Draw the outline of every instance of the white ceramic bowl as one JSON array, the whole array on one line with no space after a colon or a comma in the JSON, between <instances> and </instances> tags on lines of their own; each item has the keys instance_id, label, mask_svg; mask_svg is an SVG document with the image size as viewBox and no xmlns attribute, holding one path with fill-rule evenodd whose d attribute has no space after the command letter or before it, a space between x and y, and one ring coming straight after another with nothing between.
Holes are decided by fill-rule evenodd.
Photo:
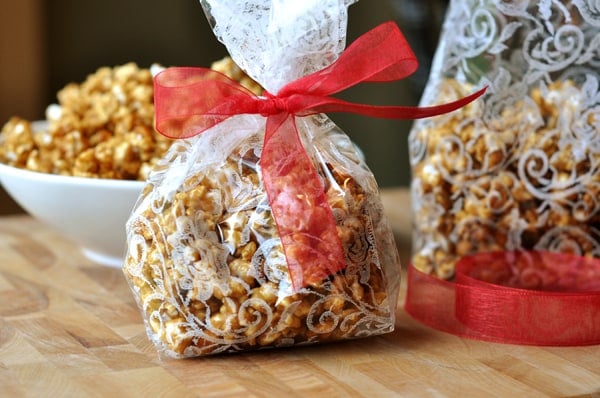
<instances>
[{"instance_id":1,"label":"white ceramic bowl","mask_svg":"<svg viewBox=\"0 0 600 398\"><path fill-rule=\"evenodd\" d=\"M57 230L81 246L83 252L90 260L103 265L121 267L125 251L125 224L144 184L140 181L127 181L73 177L34 172L0 164L0 181L5 189L18 204L32 216Z\"/></svg>"},{"instance_id":2,"label":"white ceramic bowl","mask_svg":"<svg viewBox=\"0 0 600 398\"><path fill-rule=\"evenodd\" d=\"M136 201L144 185L142 181L131 181L87 178L40 173L8 166L0 163L0 182L8 193L24 210L37 219L54 228L80 246L86 257L99 264L118 267L122 265L126 244L125 235L125 224Z\"/></svg>"}]
</instances>

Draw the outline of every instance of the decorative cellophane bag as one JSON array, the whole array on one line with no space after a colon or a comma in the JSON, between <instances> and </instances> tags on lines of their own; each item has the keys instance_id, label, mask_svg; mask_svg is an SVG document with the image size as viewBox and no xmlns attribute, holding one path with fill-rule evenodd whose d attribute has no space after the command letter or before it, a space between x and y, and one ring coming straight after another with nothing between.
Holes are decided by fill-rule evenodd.
<instances>
[{"instance_id":1,"label":"decorative cellophane bag","mask_svg":"<svg viewBox=\"0 0 600 398\"><path fill-rule=\"evenodd\" d=\"M297 345L377 335L393 331L400 280L400 264L392 232L383 212L376 181L350 139L323 114L295 118L298 135L314 171L300 167L293 154L274 154L281 176L270 183L276 202L270 200L265 184L264 140L267 119L260 115L243 114L230 117L196 136L177 140L149 178L127 224L128 248L123 270L142 312L148 336L160 352L171 357L189 357L262 348ZM344 49L348 5L354 0L276 1L205 0L201 2L217 37L226 45L234 61L269 92L277 92L284 84L330 65ZM320 184L309 194L301 193L311 172ZM328 264L336 245L342 249L343 264ZM313 196L323 196L326 206L313 205ZM334 229L324 227L331 218ZM279 211L276 223L274 210ZM197 101L212 101L201 97ZM288 242L282 242L283 232Z\"/></svg>"},{"instance_id":2,"label":"decorative cellophane bag","mask_svg":"<svg viewBox=\"0 0 600 398\"><path fill-rule=\"evenodd\" d=\"M600 257L600 55L600 8L595 1L578 0L564 1L524 0L507 2L499 0L451 0L427 87L421 102L427 104L456 98L476 87L488 85L484 98L454 113L415 122L409 139L412 174L412 197L414 220L414 248L412 262L417 270L450 281L455 275L455 264L460 257L480 252L526 250L561 252L590 257ZM533 283L534 275L521 275L525 284Z\"/></svg>"}]
</instances>

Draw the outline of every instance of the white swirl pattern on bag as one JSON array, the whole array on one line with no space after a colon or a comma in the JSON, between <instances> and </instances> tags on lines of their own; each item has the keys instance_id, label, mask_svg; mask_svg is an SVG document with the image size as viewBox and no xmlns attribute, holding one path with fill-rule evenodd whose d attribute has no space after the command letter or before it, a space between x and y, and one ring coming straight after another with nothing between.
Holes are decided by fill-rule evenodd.
<instances>
[{"instance_id":1,"label":"white swirl pattern on bag","mask_svg":"<svg viewBox=\"0 0 600 398\"><path fill-rule=\"evenodd\" d=\"M306 288L293 295L285 257L270 214L270 209L262 186L247 184L243 175L236 172L236 167L223 167L221 163L227 156L218 150L222 137L239 125L253 125L247 121L231 120L196 138L176 141L156 171L149 177L147 189L140 199L128 224L129 250L125 270L145 314L148 334L161 352L173 357L187 357L239 350L260 336L275 335L288 327L285 323L293 314L304 313L306 332L314 336L306 338L302 335L276 339L278 345L304 344L319 341L337 328L339 338L354 338L384 333L393 329L394 305L386 300L379 305L370 304L382 299L362 299L367 295L381 294L381 287L369 287L373 263L377 265L375 279L383 281L382 275L392 273L398 261L394 240L383 214L374 179L353 151L353 146L346 135L335 129L316 137L313 146L323 160L319 167L325 169L325 163L334 162L338 169L352 172L362 184L366 199L363 209L367 223L356 226L356 218L347 214L336 214L339 225L351 222L354 236L348 240L354 243L347 249L348 267L342 272L344 287L340 288L339 282L324 281L318 290ZM250 262L251 268L242 276L232 275L228 257L231 253L226 234L220 236L204 222L212 218L202 215L206 208L198 208L192 217L184 216L186 210L169 207L176 195L197 187L185 178L198 175L198 182L204 178L228 178L222 189L215 190L208 202L213 205L214 216L248 214L245 220L225 219L222 225L239 223L234 229L242 234L232 239L237 247L242 246L250 234L259 238L259 245ZM236 134L237 147L228 156L249 152L260 154L260 131ZM226 317L216 324L212 313L200 318L189 306L201 304L207 308L215 297L222 297L222 306L231 308ZM252 290L246 278L257 281L259 286L270 286L279 303L289 300L275 320L273 304L255 296L256 289ZM392 298L397 285L392 275L386 289ZM149 265L153 270L153 280L147 278ZM184 342L204 340L201 346ZM354 285L365 290L355 294ZM235 119L255 118L251 116L242 116ZM151 294L140 290L152 289ZM248 321L241 326L239 319ZM353 286L347 281L357 281Z\"/></svg>"},{"instance_id":2,"label":"white swirl pattern on bag","mask_svg":"<svg viewBox=\"0 0 600 398\"><path fill-rule=\"evenodd\" d=\"M416 122L411 132L409 143L413 173L413 208L416 218L413 260L418 269L446 278L452 278L455 260L462 255L481 250L524 249L561 250L600 257L600 54L600 7L597 1L574 0L570 1L534 0L505 1L495 0L453 0L450 4L428 84L421 101L422 106L453 99L483 85L489 86L484 99L452 114Z\"/></svg>"}]
</instances>

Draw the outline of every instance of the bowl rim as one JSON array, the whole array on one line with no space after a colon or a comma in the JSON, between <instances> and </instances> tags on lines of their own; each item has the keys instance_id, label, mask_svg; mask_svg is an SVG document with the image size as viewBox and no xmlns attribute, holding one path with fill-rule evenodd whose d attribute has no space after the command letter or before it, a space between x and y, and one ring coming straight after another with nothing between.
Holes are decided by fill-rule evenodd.
<instances>
[{"instance_id":1,"label":"bowl rim","mask_svg":"<svg viewBox=\"0 0 600 398\"><path fill-rule=\"evenodd\" d=\"M102 178L86 177L56 174L40 172L8 165L0 162L0 178L4 175L9 175L26 178L33 181L49 183L53 182L62 184L83 185L88 185L97 187L116 188L114 187L125 188L129 187L138 189L144 185L145 181L135 180L125 180Z\"/></svg>"}]
</instances>

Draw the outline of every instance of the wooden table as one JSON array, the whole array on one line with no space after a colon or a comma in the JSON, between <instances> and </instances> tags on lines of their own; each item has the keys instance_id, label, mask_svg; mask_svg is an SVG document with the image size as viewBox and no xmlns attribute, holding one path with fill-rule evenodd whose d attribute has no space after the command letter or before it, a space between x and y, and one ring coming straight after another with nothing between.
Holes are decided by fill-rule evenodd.
<instances>
[{"instance_id":1,"label":"wooden table","mask_svg":"<svg viewBox=\"0 0 600 398\"><path fill-rule=\"evenodd\" d=\"M407 316L399 303L396 330L388 335L333 344L183 360L160 359L145 334L140 315L120 270L95 265L83 257L76 246L29 217L21 215L0 218L0 397L254 397L456 397L600 397L600 346L565 348L545 348L497 344L463 339L427 328ZM410 222L407 191L400 189L383 191L384 204L395 230L403 259L407 259L410 242Z\"/></svg>"}]
</instances>

